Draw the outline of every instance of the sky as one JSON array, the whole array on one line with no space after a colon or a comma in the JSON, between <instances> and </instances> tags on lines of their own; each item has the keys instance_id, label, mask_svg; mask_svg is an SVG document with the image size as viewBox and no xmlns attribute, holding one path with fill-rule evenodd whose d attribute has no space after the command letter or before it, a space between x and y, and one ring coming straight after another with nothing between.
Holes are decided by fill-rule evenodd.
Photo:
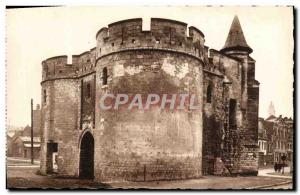
<instances>
[{"instance_id":1,"label":"sky","mask_svg":"<svg viewBox=\"0 0 300 195\"><path fill-rule=\"evenodd\" d=\"M30 99L33 98L35 105L41 102L41 89L40 84L42 76L41 61L53 56L79 54L96 46L95 36L98 30L113 22L131 18L142 18L146 25L152 17L158 17L182 21L201 30L205 36L205 45L211 48L219 50L223 47L234 15L238 15L247 43L253 50L251 57L256 60L256 78L260 83L259 110L259 116L264 118L268 117L268 106L272 100L277 114L289 117L293 116L293 38L293 12L292 7L195 7L191 6L179 7L155 7L151 6L137 7L63 7L41 8L11 9L6 10L6 84L7 124L15 126L25 126L30 123Z\"/></svg>"}]
</instances>

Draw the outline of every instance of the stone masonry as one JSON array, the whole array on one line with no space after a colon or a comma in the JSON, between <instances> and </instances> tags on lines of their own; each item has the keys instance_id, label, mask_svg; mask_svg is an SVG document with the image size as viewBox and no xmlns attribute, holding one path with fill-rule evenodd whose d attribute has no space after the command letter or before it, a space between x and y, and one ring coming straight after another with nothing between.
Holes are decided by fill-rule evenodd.
<instances>
[{"instance_id":1,"label":"stone masonry","mask_svg":"<svg viewBox=\"0 0 300 195\"><path fill-rule=\"evenodd\" d=\"M197 178L205 174L226 175L235 175L239 174L256 175L258 168L258 157L257 136L259 83L255 79L255 61L248 55L253 51L247 44L237 16L234 17L224 48L219 51L205 47L204 34L195 27L187 27L186 23L167 19L151 18L151 30L144 32L142 19L132 19L115 22L99 30L96 35L96 47L79 55L72 55L72 64L67 64L67 56L56 56L43 61L41 117L42 121L41 173L48 174L53 173L57 163L57 174L63 176L86 178L94 178L99 181L128 180L134 181ZM175 111L161 110L156 105L145 111L137 110L101 110L98 105L100 97L107 93L118 94L195 94L197 103L201 106L201 111Z\"/></svg>"}]
</instances>

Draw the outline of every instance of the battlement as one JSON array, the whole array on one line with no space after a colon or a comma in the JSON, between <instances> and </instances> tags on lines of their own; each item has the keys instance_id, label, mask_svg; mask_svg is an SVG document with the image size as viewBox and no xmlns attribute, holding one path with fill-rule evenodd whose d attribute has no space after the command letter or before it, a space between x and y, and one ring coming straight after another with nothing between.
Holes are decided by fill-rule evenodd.
<instances>
[{"instance_id":1,"label":"battlement","mask_svg":"<svg viewBox=\"0 0 300 195\"><path fill-rule=\"evenodd\" d=\"M156 49L161 49L174 50L191 54L204 60L204 34L200 30L195 27L190 27L188 28L186 23L169 19L157 18L151 18L150 30L148 31L143 30L143 20L140 18L135 18L133 19L123 20L109 24L108 28L104 27L99 30L96 35L97 47L96 57L98 58L109 53L129 49L149 48ZM189 30L189 34L187 36L187 30Z\"/></svg>"},{"instance_id":2,"label":"battlement","mask_svg":"<svg viewBox=\"0 0 300 195\"><path fill-rule=\"evenodd\" d=\"M42 80L49 79L57 77L62 77L66 75L70 75L73 71L74 73L74 66L71 65L67 63L68 61L68 57L65 55L61 55L63 56L55 56L47 59L42 62L42 70L43 68Z\"/></svg>"},{"instance_id":3,"label":"battlement","mask_svg":"<svg viewBox=\"0 0 300 195\"><path fill-rule=\"evenodd\" d=\"M79 76L93 72L94 70L96 59L95 54L96 48L94 48L89 51L84 52L78 55L72 55L72 63L68 63L68 56L64 55L60 56L55 56L47 59L42 62L42 66L43 72L42 77L42 81L59 78L75 78Z\"/></svg>"},{"instance_id":4,"label":"battlement","mask_svg":"<svg viewBox=\"0 0 300 195\"><path fill-rule=\"evenodd\" d=\"M227 74L225 73L229 70L231 71L231 75L234 75L238 78L241 73L240 72L241 67L242 63L240 59L227 55L217 50L213 49L208 49L208 47L205 47L205 51L207 52L208 50L209 54L205 56L209 57L204 61L206 62L204 68L207 71L212 72L218 74ZM230 67L228 67L228 64L230 64Z\"/></svg>"},{"instance_id":5,"label":"battlement","mask_svg":"<svg viewBox=\"0 0 300 195\"><path fill-rule=\"evenodd\" d=\"M204 45L205 40L204 35L200 30L193 26L189 27L186 23L174 20L159 18L151 18L150 29L149 31L143 30L143 20L140 18L134 18L115 22L110 24L106 27L101 28L96 34L97 46L90 50L77 55L72 55L72 63L68 63L68 56L57 56L46 59L42 62L43 68L43 75L42 79L43 81L51 79L62 78L75 78L90 73L94 71L97 59L114 52L136 49L150 49L169 50L181 52L189 54L201 59L204 61L208 61L208 49Z\"/></svg>"}]
</instances>

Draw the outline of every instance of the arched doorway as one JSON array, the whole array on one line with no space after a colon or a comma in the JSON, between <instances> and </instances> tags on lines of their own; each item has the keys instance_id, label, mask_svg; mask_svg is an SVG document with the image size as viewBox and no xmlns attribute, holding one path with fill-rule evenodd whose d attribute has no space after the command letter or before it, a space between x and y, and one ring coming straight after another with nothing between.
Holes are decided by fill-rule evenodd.
<instances>
[{"instance_id":1,"label":"arched doorway","mask_svg":"<svg viewBox=\"0 0 300 195\"><path fill-rule=\"evenodd\" d=\"M81 141L80 150L80 160L79 177L85 179L93 179L94 177L94 139L91 133L90 132L86 132L83 136Z\"/></svg>"}]
</instances>

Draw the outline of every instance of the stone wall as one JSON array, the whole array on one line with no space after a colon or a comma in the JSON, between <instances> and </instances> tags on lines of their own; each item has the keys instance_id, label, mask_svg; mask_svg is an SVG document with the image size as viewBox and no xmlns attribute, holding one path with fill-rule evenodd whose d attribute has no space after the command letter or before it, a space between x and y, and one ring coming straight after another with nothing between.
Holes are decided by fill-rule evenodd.
<instances>
[{"instance_id":1,"label":"stone wall","mask_svg":"<svg viewBox=\"0 0 300 195\"><path fill-rule=\"evenodd\" d=\"M97 58L110 53L122 50L137 48L135 49L151 48L164 49L180 51L194 55L203 59L204 51L203 53L204 45L204 36L202 32L194 27L190 27L189 35L187 35L187 24L180 22L172 20L156 18L151 18L151 27L150 31L142 31L142 19L138 18L137 19L133 19L121 21L108 25L108 28L103 28L99 30L96 36L97 42Z\"/></svg>"},{"instance_id":2,"label":"stone wall","mask_svg":"<svg viewBox=\"0 0 300 195\"><path fill-rule=\"evenodd\" d=\"M97 144L95 150L95 178L102 180L126 179L131 180L145 180L192 178L201 176L202 130L202 111L177 110L161 110L156 106L144 111L140 110L131 110L123 109L115 111L113 110L96 112L96 122L95 141ZM172 52L166 51L143 50L141 51L130 51L122 52L107 56L102 58L98 61L96 74L101 75L102 69L107 66L109 78L107 86L103 86L99 76L96 77L97 89L97 98L106 93L147 94L179 94L181 93L196 94L196 102L202 106L202 82L203 76L201 63L198 59Z\"/></svg>"},{"instance_id":3,"label":"stone wall","mask_svg":"<svg viewBox=\"0 0 300 195\"><path fill-rule=\"evenodd\" d=\"M42 83L42 91L47 90L47 95L46 102L42 102L42 130L41 161L41 167L42 173L51 172L52 166L52 154L49 153L49 148L47 148L47 143L58 143L58 158L59 168L58 170L61 175L77 175L78 159L73 157L78 156L78 142L79 138L78 117L78 106L80 99L80 90L78 80L70 79L60 79L52 81L46 81Z\"/></svg>"},{"instance_id":4,"label":"stone wall","mask_svg":"<svg viewBox=\"0 0 300 195\"><path fill-rule=\"evenodd\" d=\"M203 164L203 174L214 174L215 170L215 162L217 157L220 157L221 149L221 141L224 129L224 102L223 104L224 99L223 95L224 91L223 82L223 75L216 75L210 72L205 72L204 76L203 105L203 147ZM210 86L211 88L211 101L209 102L207 98L208 93L207 91Z\"/></svg>"},{"instance_id":5,"label":"stone wall","mask_svg":"<svg viewBox=\"0 0 300 195\"><path fill-rule=\"evenodd\" d=\"M91 74L87 76L86 76L81 79L81 95L80 93L81 99L81 109L80 114L81 112L80 121L81 119L80 129L84 129L86 125L90 125L91 129L95 127L95 102L96 94L95 96L96 90L96 86L95 80L96 75L95 74Z\"/></svg>"}]
</instances>

